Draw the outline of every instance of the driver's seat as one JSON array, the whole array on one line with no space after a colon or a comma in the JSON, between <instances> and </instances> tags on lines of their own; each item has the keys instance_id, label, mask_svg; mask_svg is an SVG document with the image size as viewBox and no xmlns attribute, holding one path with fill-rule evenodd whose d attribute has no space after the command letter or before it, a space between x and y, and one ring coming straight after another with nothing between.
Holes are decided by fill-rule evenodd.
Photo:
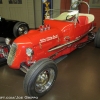
<instances>
[{"instance_id":1,"label":"driver's seat","mask_svg":"<svg viewBox=\"0 0 100 100\"><path fill-rule=\"evenodd\" d=\"M86 16L79 16L78 19L78 21L80 25L84 25L88 24L88 17Z\"/></svg>"}]
</instances>

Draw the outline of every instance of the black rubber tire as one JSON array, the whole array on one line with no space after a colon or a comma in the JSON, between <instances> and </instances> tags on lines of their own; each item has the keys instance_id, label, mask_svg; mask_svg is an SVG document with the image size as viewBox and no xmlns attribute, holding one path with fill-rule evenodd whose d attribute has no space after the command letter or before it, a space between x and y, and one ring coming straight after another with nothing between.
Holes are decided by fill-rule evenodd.
<instances>
[{"instance_id":1,"label":"black rubber tire","mask_svg":"<svg viewBox=\"0 0 100 100\"><path fill-rule=\"evenodd\" d=\"M5 38L1 37L0 38L0 43L5 43Z\"/></svg>"},{"instance_id":2,"label":"black rubber tire","mask_svg":"<svg viewBox=\"0 0 100 100\"><path fill-rule=\"evenodd\" d=\"M30 96L34 96L39 98L40 97L44 95L50 90L56 79L57 75L57 67L55 63L50 59L46 58L42 59L37 62L33 65L31 66L29 70L26 74L23 85L24 87L25 92ZM54 73L55 73L52 84L50 86L48 89L41 93L39 93L35 90L35 86L36 80L39 75L42 71L47 70L45 69L49 68L53 69Z\"/></svg>"},{"instance_id":3,"label":"black rubber tire","mask_svg":"<svg viewBox=\"0 0 100 100\"><path fill-rule=\"evenodd\" d=\"M7 59L5 58L0 58L0 67L2 67L2 65L7 63Z\"/></svg>"},{"instance_id":4,"label":"black rubber tire","mask_svg":"<svg viewBox=\"0 0 100 100\"><path fill-rule=\"evenodd\" d=\"M99 28L95 36L94 43L95 47L100 48L100 28Z\"/></svg>"},{"instance_id":5,"label":"black rubber tire","mask_svg":"<svg viewBox=\"0 0 100 100\"><path fill-rule=\"evenodd\" d=\"M24 34L25 31L29 32L27 31L29 31L29 27L27 23L23 22L18 22L14 25L13 30L14 37L17 37L23 34ZM26 28L26 30L24 30L22 34L19 34L19 30L18 32L19 27L21 27L22 26Z\"/></svg>"}]
</instances>

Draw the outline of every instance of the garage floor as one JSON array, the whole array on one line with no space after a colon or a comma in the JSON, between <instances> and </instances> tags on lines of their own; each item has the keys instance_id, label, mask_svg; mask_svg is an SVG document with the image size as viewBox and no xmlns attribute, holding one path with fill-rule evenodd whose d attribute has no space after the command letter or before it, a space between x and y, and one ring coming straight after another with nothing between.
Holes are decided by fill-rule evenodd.
<instances>
[{"instance_id":1,"label":"garage floor","mask_svg":"<svg viewBox=\"0 0 100 100\"><path fill-rule=\"evenodd\" d=\"M94 42L90 43L81 49L78 49L72 53L68 55L69 56L58 64L58 76L56 81L52 89L45 95L41 98L38 100L100 100L100 50L99 48L95 48L93 43ZM29 97L24 93L23 89L23 85L24 73L18 70L16 70L10 69L6 64L4 65L0 65L0 100L2 96L3 97L6 99L3 100L8 100L5 98L8 98L13 97L18 100L31 100L33 99L28 99Z\"/></svg>"}]
</instances>

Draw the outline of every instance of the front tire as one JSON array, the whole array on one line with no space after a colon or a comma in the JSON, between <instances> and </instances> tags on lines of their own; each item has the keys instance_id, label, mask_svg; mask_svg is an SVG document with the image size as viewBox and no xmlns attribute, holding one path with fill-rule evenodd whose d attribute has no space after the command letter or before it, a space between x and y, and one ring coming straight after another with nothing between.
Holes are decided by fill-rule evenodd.
<instances>
[{"instance_id":1,"label":"front tire","mask_svg":"<svg viewBox=\"0 0 100 100\"><path fill-rule=\"evenodd\" d=\"M57 76L57 67L56 65L52 60L48 59L44 58L46 59L42 59L40 60L30 67L29 71L27 72L24 80L24 89L26 93L30 96L34 96L39 98L40 97L47 93L51 88L55 81Z\"/></svg>"},{"instance_id":2,"label":"front tire","mask_svg":"<svg viewBox=\"0 0 100 100\"><path fill-rule=\"evenodd\" d=\"M100 48L100 28L99 28L95 36L94 42L95 46L95 47Z\"/></svg>"}]
</instances>

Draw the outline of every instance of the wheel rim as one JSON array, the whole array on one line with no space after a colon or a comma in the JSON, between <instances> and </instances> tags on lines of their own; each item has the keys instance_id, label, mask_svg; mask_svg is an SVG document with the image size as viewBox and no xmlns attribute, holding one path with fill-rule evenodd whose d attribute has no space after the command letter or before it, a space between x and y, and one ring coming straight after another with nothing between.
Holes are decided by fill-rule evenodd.
<instances>
[{"instance_id":1,"label":"wheel rim","mask_svg":"<svg viewBox=\"0 0 100 100\"><path fill-rule=\"evenodd\" d=\"M28 30L27 26L21 25L18 29L19 36L20 35L25 34L29 31Z\"/></svg>"},{"instance_id":2,"label":"wheel rim","mask_svg":"<svg viewBox=\"0 0 100 100\"><path fill-rule=\"evenodd\" d=\"M54 80L55 73L53 69L49 68L47 69L42 71L38 76L36 80L35 88L36 92L40 93L45 92L48 88L49 90L49 88L52 84Z\"/></svg>"}]
</instances>

